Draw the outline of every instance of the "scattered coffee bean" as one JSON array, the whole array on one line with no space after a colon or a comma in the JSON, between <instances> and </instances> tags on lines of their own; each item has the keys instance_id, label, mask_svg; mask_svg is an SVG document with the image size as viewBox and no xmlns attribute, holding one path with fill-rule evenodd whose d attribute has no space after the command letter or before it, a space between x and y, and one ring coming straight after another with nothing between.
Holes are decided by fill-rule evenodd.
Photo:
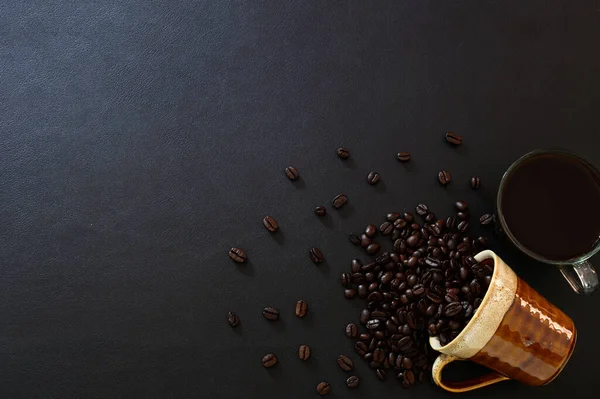
<instances>
[{"instance_id":1,"label":"scattered coffee bean","mask_svg":"<svg viewBox=\"0 0 600 399\"><path fill-rule=\"evenodd\" d=\"M466 202L464 201L458 201L455 203L455 207L458 211L463 212L465 212L468 208L468 206Z\"/></svg>"},{"instance_id":2,"label":"scattered coffee bean","mask_svg":"<svg viewBox=\"0 0 600 399\"><path fill-rule=\"evenodd\" d=\"M316 215L321 217L326 216L327 212L326 208L323 206L317 206L314 211Z\"/></svg>"},{"instance_id":3,"label":"scattered coffee bean","mask_svg":"<svg viewBox=\"0 0 600 399\"><path fill-rule=\"evenodd\" d=\"M329 383L325 382L322 382L317 385L317 393L322 396L324 396L330 393L331 391L331 387Z\"/></svg>"},{"instance_id":4,"label":"scattered coffee bean","mask_svg":"<svg viewBox=\"0 0 600 399\"><path fill-rule=\"evenodd\" d=\"M348 149L341 147L337 149L336 152L339 158L344 159L345 159L349 158L350 154Z\"/></svg>"},{"instance_id":5,"label":"scattered coffee bean","mask_svg":"<svg viewBox=\"0 0 600 399\"><path fill-rule=\"evenodd\" d=\"M368 245L367 250L366 250L369 255L373 255L380 251L380 245L375 243L371 243L373 244Z\"/></svg>"},{"instance_id":6,"label":"scattered coffee bean","mask_svg":"<svg viewBox=\"0 0 600 399\"><path fill-rule=\"evenodd\" d=\"M380 175L376 172L373 171L369 173L367 177L367 180L369 184L374 185L380 180Z\"/></svg>"},{"instance_id":7,"label":"scattered coffee bean","mask_svg":"<svg viewBox=\"0 0 600 399\"><path fill-rule=\"evenodd\" d=\"M374 225L368 225L365 229L365 235L370 238L374 237L377 231L377 227Z\"/></svg>"},{"instance_id":8,"label":"scattered coffee bean","mask_svg":"<svg viewBox=\"0 0 600 399\"><path fill-rule=\"evenodd\" d=\"M227 317L228 322L231 327L234 328L239 324L239 318L233 311L229 311Z\"/></svg>"},{"instance_id":9,"label":"scattered coffee bean","mask_svg":"<svg viewBox=\"0 0 600 399\"><path fill-rule=\"evenodd\" d=\"M385 236L389 235L393 232L394 228L393 223L386 221L380 225L380 232Z\"/></svg>"},{"instance_id":10,"label":"scattered coffee bean","mask_svg":"<svg viewBox=\"0 0 600 399\"><path fill-rule=\"evenodd\" d=\"M292 166L290 166L285 169L285 173L287 177L291 180L295 180L298 178L299 174L298 170L294 167Z\"/></svg>"},{"instance_id":11,"label":"scattered coffee bean","mask_svg":"<svg viewBox=\"0 0 600 399\"><path fill-rule=\"evenodd\" d=\"M278 361L276 355L272 354L266 354L262 359L262 361L263 367L268 368L270 368L276 365Z\"/></svg>"},{"instance_id":12,"label":"scattered coffee bean","mask_svg":"<svg viewBox=\"0 0 600 399\"><path fill-rule=\"evenodd\" d=\"M263 316L267 319L271 321L275 321L279 319L279 310L276 308L271 306L269 307L265 307L263 310Z\"/></svg>"},{"instance_id":13,"label":"scattered coffee bean","mask_svg":"<svg viewBox=\"0 0 600 399\"><path fill-rule=\"evenodd\" d=\"M302 318L306 316L307 312L307 304L305 301L301 300L300 300L298 301L297 301L295 309L295 315L300 318Z\"/></svg>"},{"instance_id":14,"label":"scattered coffee bean","mask_svg":"<svg viewBox=\"0 0 600 399\"><path fill-rule=\"evenodd\" d=\"M273 232L277 231L279 227L278 224L274 218L270 216L266 216L263 220L263 223L266 228L271 232Z\"/></svg>"},{"instance_id":15,"label":"scattered coffee bean","mask_svg":"<svg viewBox=\"0 0 600 399\"><path fill-rule=\"evenodd\" d=\"M353 299L356 295L356 290L352 289L353 288L349 288L345 290L344 293L346 299Z\"/></svg>"},{"instance_id":16,"label":"scattered coffee bean","mask_svg":"<svg viewBox=\"0 0 600 399\"><path fill-rule=\"evenodd\" d=\"M355 338L358 334L358 328L355 323L351 323L347 325L345 331L346 331L346 335L350 338Z\"/></svg>"},{"instance_id":17,"label":"scattered coffee bean","mask_svg":"<svg viewBox=\"0 0 600 399\"><path fill-rule=\"evenodd\" d=\"M386 373L384 369L378 368L377 368L375 373L378 379L382 381L385 381L386 377Z\"/></svg>"},{"instance_id":18,"label":"scattered coffee bean","mask_svg":"<svg viewBox=\"0 0 600 399\"><path fill-rule=\"evenodd\" d=\"M359 236L355 234L351 233L349 236L349 239L351 243L355 245L359 245L361 244L361 240Z\"/></svg>"},{"instance_id":19,"label":"scattered coffee bean","mask_svg":"<svg viewBox=\"0 0 600 399\"><path fill-rule=\"evenodd\" d=\"M346 381L346 383L348 387L353 389L358 387L360 380L357 376L350 376Z\"/></svg>"},{"instance_id":20,"label":"scattered coffee bean","mask_svg":"<svg viewBox=\"0 0 600 399\"><path fill-rule=\"evenodd\" d=\"M480 183L480 178L476 176L473 176L470 181L470 185L472 189L476 189L480 188L481 182Z\"/></svg>"},{"instance_id":21,"label":"scattered coffee bean","mask_svg":"<svg viewBox=\"0 0 600 399\"><path fill-rule=\"evenodd\" d=\"M457 228L459 232L463 233L467 231L469 225L467 221L465 219L458 224Z\"/></svg>"},{"instance_id":22,"label":"scattered coffee bean","mask_svg":"<svg viewBox=\"0 0 600 399\"><path fill-rule=\"evenodd\" d=\"M460 220L468 220L469 216L469 213L467 212L463 212L459 211L458 213L457 211L457 218Z\"/></svg>"},{"instance_id":23,"label":"scattered coffee bean","mask_svg":"<svg viewBox=\"0 0 600 399\"><path fill-rule=\"evenodd\" d=\"M416 213L421 216L427 215L428 213L428 207L424 204L419 204L415 209Z\"/></svg>"},{"instance_id":24,"label":"scattered coffee bean","mask_svg":"<svg viewBox=\"0 0 600 399\"><path fill-rule=\"evenodd\" d=\"M461 144L463 140L461 136L457 135L457 134L452 132L448 132L445 137L448 142L454 145L459 145Z\"/></svg>"},{"instance_id":25,"label":"scattered coffee bean","mask_svg":"<svg viewBox=\"0 0 600 399\"><path fill-rule=\"evenodd\" d=\"M353 361L348 357L344 355L340 355L337 360L338 365L345 371L349 371L353 369L354 365L353 366Z\"/></svg>"},{"instance_id":26,"label":"scattered coffee bean","mask_svg":"<svg viewBox=\"0 0 600 399\"><path fill-rule=\"evenodd\" d=\"M449 172L445 171L440 171L438 174L438 181L443 185L444 185L448 184L451 180L451 176Z\"/></svg>"},{"instance_id":27,"label":"scattered coffee bean","mask_svg":"<svg viewBox=\"0 0 600 399\"><path fill-rule=\"evenodd\" d=\"M309 346L307 345L301 345L299 348L298 354L300 359L304 361L308 360L311 354L311 350Z\"/></svg>"},{"instance_id":28,"label":"scattered coffee bean","mask_svg":"<svg viewBox=\"0 0 600 399\"><path fill-rule=\"evenodd\" d=\"M247 258L247 255L245 251L239 248L233 247L229 250L229 257L238 263L242 263L246 262Z\"/></svg>"},{"instance_id":29,"label":"scattered coffee bean","mask_svg":"<svg viewBox=\"0 0 600 399\"><path fill-rule=\"evenodd\" d=\"M485 226L489 225L493 223L495 218L494 215L490 214L485 214L480 217L480 224L484 226Z\"/></svg>"},{"instance_id":30,"label":"scattered coffee bean","mask_svg":"<svg viewBox=\"0 0 600 399\"><path fill-rule=\"evenodd\" d=\"M397 159L402 162L408 162L411 158L411 154L408 152L398 152L397 155Z\"/></svg>"},{"instance_id":31,"label":"scattered coffee bean","mask_svg":"<svg viewBox=\"0 0 600 399\"><path fill-rule=\"evenodd\" d=\"M314 247L309 250L309 254L312 262L316 264L323 262L324 258L324 256L319 248Z\"/></svg>"},{"instance_id":32,"label":"scattered coffee bean","mask_svg":"<svg viewBox=\"0 0 600 399\"><path fill-rule=\"evenodd\" d=\"M342 206L346 204L348 200L347 196L343 194L340 194L333 198L332 202L332 206L337 209L341 208Z\"/></svg>"}]
</instances>

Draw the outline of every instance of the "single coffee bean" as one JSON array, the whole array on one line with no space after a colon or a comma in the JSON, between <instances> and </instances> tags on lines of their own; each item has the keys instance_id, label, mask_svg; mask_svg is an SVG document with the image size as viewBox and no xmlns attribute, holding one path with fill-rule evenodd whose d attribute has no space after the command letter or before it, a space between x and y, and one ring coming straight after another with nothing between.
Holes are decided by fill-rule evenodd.
<instances>
[{"instance_id":1,"label":"single coffee bean","mask_svg":"<svg viewBox=\"0 0 600 399\"><path fill-rule=\"evenodd\" d=\"M269 307L265 307L263 310L263 316L267 319L273 321L278 320L279 318L279 310L276 308L271 306Z\"/></svg>"},{"instance_id":2,"label":"single coffee bean","mask_svg":"<svg viewBox=\"0 0 600 399\"><path fill-rule=\"evenodd\" d=\"M355 344L355 350L359 356L363 356L367 353L368 349L367 343L360 341Z\"/></svg>"},{"instance_id":3,"label":"single coffee bean","mask_svg":"<svg viewBox=\"0 0 600 399\"><path fill-rule=\"evenodd\" d=\"M452 302L445 307L444 311L444 315L447 317L452 317L457 315L463 311L461 304L458 302Z\"/></svg>"},{"instance_id":4,"label":"single coffee bean","mask_svg":"<svg viewBox=\"0 0 600 399\"><path fill-rule=\"evenodd\" d=\"M370 330L375 330L379 329L382 325L381 321L378 319L370 319L372 320L368 320L366 324L366 328Z\"/></svg>"},{"instance_id":5,"label":"single coffee bean","mask_svg":"<svg viewBox=\"0 0 600 399\"><path fill-rule=\"evenodd\" d=\"M345 298L348 299L353 299L356 295L356 290L349 288L347 289L345 289L344 294Z\"/></svg>"},{"instance_id":6,"label":"single coffee bean","mask_svg":"<svg viewBox=\"0 0 600 399\"><path fill-rule=\"evenodd\" d=\"M294 167L292 166L290 166L285 169L285 173L287 177L291 180L295 180L298 178L299 174L298 170Z\"/></svg>"},{"instance_id":7,"label":"single coffee bean","mask_svg":"<svg viewBox=\"0 0 600 399\"><path fill-rule=\"evenodd\" d=\"M350 376L346 381L347 386L352 389L358 387L360 380L357 376Z\"/></svg>"},{"instance_id":8,"label":"single coffee bean","mask_svg":"<svg viewBox=\"0 0 600 399\"><path fill-rule=\"evenodd\" d=\"M445 137L448 142L454 145L460 145L462 142L462 137L452 132L448 132Z\"/></svg>"},{"instance_id":9,"label":"single coffee bean","mask_svg":"<svg viewBox=\"0 0 600 399\"><path fill-rule=\"evenodd\" d=\"M459 211L463 212L467 210L468 208L468 206L466 202L464 201L457 201L455 204L455 208Z\"/></svg>"},{"instance_id":10,"label":"single coffee bean","mask_svg":"<svg viewBox=\"0 0 600 399\"><path fill-rule=\"evenodd\" d=\"M340 195L335 196L332 201L332 205L335 209L339 209L340 208L347 203L348 199L346 195L342 194L338 194Z\"/></svg>"},{"instance_id":11,"label":"single coffee bean","mask_svg":"<svg viewBox=\"0 0 600 399\"><path fill-rule=\"evenodd\" d=\"M374 237L377 231L377 227L374 225L369 225L365 228L365 232L364 233L370 238Z\"/></svg>"},{"instance_id":12,"label":"single coffee bean","mask_svg":"<svg viewBox=\"0 0 600 399\"><path fill-rule=\"evenodd\" d=\"M301 345L299 348L298 354L300 359L304 361L308 360L311 354L311 350L309 346L307 345Z\"/></svg>"},{"instance_id":13,"label":"single coffee bean","mask_svg":"<svg viewBox=\"0 0 600 399\"><path fill-rule=\"evenodd\" d=\"M397 220L400 216L400 214L396 213L388 213L386 216L386 220L392 222L392 223Z\"/></svg>"},{"instance_id":14,"label":"single coffee bean","mask_svg":"<svg viewBox=\"0 0 600 399\"><path fill-rule=\"evenodd\" d=\"M227 317L228 322L231 327L234 328L239 324L239 318L233 311L229 311Z\"/></svg>"},{"instance_id":15,"label":"single coffee bean","mask_svg":"<svg viewBox=\"0 0 600 399\"><path fill-rule=\"evenodd\" d=\"M408 162L411 158L411 154L408 152L398 152L397 155L397 159L402 162Z\"/></svg>"},{"instance_id":16,"label":"single coffee bean","mask_svg":"<svg viewBox=\"0 0 600 399\"><path fill-rule=\"evenodd\" d=\"M380 363L383 363L385 358L385 354L384 350L380 348L376 348L373 352L373 361Z\"/></svg>"},{"instance_id":17,"label":"single coffee bean","mask_svg":"<svg viewBox=\"0 0 600 399\"><path fill-rule=\"evenodd\" d=\"M377 172L373 171L369 173L367 177L367 180L369 184L374 185L380 180L380 176Z\"/></svg>"},{"instance_id":18,"label":"single coffee bean","mask_svg":"<svg viewBox=\"0 0 600 399\"><path fill-rule=\"evenodd\" d=\"M348 357L344 355L339 355L337 361L338 365L345 371L349 371L353 369L354 365L353 366L353 361Z\"/></svg>"},{"instance_id":19,"label":"single coffee bean","mask_svg":"<svg viewBox=\"0 0 600 399\"><path fill-rule=\"evenodd\" d=\"M392 222L386 221L380 225L380 232L385 236L390 235L393 231L394 227Z\"/></svg>"},{"instance_id":20,"label":"single coffee bean","mask_svg":"<svg viewBox=\"0 0 600 399\"><path fill-rule=\"evenodd\" d=\"M457 221L455 217L451 216L446 219L446 227L450 229L452 229L456 227L457 223Z\"/></svg>"},{"instance_id":21,"label":"single coffee bean","mask_svg":"<svg viewBox=\"0 0 600 399\"><path fill-rule=\"evenodd\" d=\"M414 374L412 370L408 370L404 372L404 379L407 380L410 385L414 385L415 381L415 379Z\"/></svg>"},{"instance_id":22,"label":"single coffee bean","mask_svg":"<svg viewBox=\"0 0 600 399\"><path fill-rule=\"evenodd\" d=\"M445 171L440 171L438 174L438 181L443 185L444 185L448 184L451 180L451 176L449 172Z\"/></svg>"},{"instance_id":23,"label":"single coffee bean","mask_svg":"<svg viewBox=\"0 0 600 399\"><path fill-rule=\"evenodd\" d=\"M342 285L347 288L351 286L352 280L352 278L350 274L348 273L342 273L340 280Z\"/></svg>"},{"instance_id":24,"label":"single coffee bean","mask_svg":"<svg viewBox=\"0 0 600 399\"><path fill-rule=\"evenodd\" d=\"M427 215L428 213L428 207L424 204L419 204L415 209L416 213L421 216Z\"/></svg>"},{"instance_id":25,"label":"single coffee bean","mask_svg":"<svg viewBox=\"0 0 600 399\"><path fill-rule=\"evenodd\" d=\"M314 247L309 250L309 254L311 259L313 263L318 264L324 261L324 257L322 253L319 248Z\"/></svg>"},{"instance_id":26,"label":"single coffee bean","mask_svg":"<svg viewBox=\"0 0 600 399\"><path fill-rule=\"evenodd\" d=\"M358 332L358 328L355 323L351 323L346 326L346 335L350 338L354 338L357 336Z\"/></svg>"},{"instance_id":27,"label":"single coffee bean","mask_svg":"<svg viewBox=\"0 0 600 399\"><path fill-rule=\"evenodd\" d=\"M317 206L314 211L316 215L321 217L326 216L327 212L325 207L323 206Z\"/></svg>"},{"instance_id":28,"label":"single coffee bean","mask_svg":"<svg viewBox=\"0 0 600 399\"><path fill-rule=\"evenodd\" d=\"M464 212L460 211L456 213L458 219L462 221L467 220L468 220L469 216L469 214L468 212Z\"/></svg>"},{"instance_id":29,"label":"single coffee bean","mask_svg":"<svg viewBox=\"0 0 600 399\"><path fill-rule=\"evenodd\" d=\"M462 221L458 224L457 229L462 233L467 232L469 225L468 221Z\"/></svg>"},{"instance_id":30,"label":"single coffee bean","mask_svg":"<svg viewBox=\"0 0 600 399\"><path fill-rule=\"evenodd\" d=\"M233 260L238 263L242 263L246 262L247 258L247 255L245 251L239 248L233 247L229 250L229 257Z\"/></svg>"},{"instance_id":31,"label":"single coffee bean","mask_svg":"<svg viewBox=\"0 0 600 399\"><path fill-rule=\"evenodd\" d=\"M320 382L317 386L317 393L322 396L324 396L330 393L331 391L331 387L329 383L325 382Z\"/></svg>"},{"instance_id":32,"label":"single coffee bean","mask_svg":"<svg viewBox=\"0 0 600 399\"><path fill-rule=\"evenodd\" d=\"M270 353L270 354L265 355L262 359L262 361L263 367L268 368L270 368L276 365L278 361L277 357L273 354Z\"/></svg>"},{"instance_id":33,"label":"single coffee bean","mask_svg":"<svg viewBox=\"0 0 600 399\"><path fill-rule=\"evenodd\" d=\"M360 315L360 322L361 324L366 325L368 321L371 317L371 311L368 309L363 309Z\"/></svg>"},{"instance_id":34,"label":"single coffee bean","mask_svg":"<svg viewBox=\"0 0 600 399\"><path fill-rule=\"evenodd\" d=\"M376 373L377 378L382 381L384 381L386 378L386 373L384 369L378 368L377 368L375 373Z\"/></svg>"},{"instance_id":35,"label":"single coffee bean","mask_svg":"<svg viewBox=\"0 0 600 399\"><path fill-rule=\"evenodd\" d=\"M480 178L476 176L473 176L470 181L470 185L472 189L478 189L480 186L481 185Z\"/></svg>"},{"instance_id":36,"label":"single coffee bean","mask_svg":"<svg viewBox=\"0 0 600 399\"><path fill-rule=\"evenodd\" d=\"M350 154L348 149L341 147L337 149L336 152L339 158L344 159L345 159L349 158Z\"/></svg>"},{"instance_id":37,"label":"single coffee bean","mask_svg":"<svg viewBox=\"0 0 600 399\"><path fill-rule=\"evenodd\" d=\"M274 218L270 216L266 216L263 220L263 223L266 228L271 232L273 232L277 231L279 227L278 224Z\"/></svg>"},{"instance_id":38,"label":"single coffee bean","mask_svg":"<svg viewBox=\"0 0 600 399\"><path fill-rule=\"evenodd\" d=\"M295 315L300 318L302 318L306 316L307 312L307 304L305 301L301 300L300 300L298 301L297 301L295 309Z\"/></svg>"},{"instance_id":39,"label":"single coffee bean","mask_svg":"<svg viewBox=\"0 0 600 399\"><path fill-rule=\"evenodd\" d=\"M489 225L494 222L494 215L490 214L485 214L480 217L480 224L484 226Z\"/></svg>"},{"instance_id":40,"label":"single coffee bean","mask_svg":"<svg viewBox=\"0 0 600 399\"><path fill-rule=\"evenodd\" d=\"M354 245L359 245L361 244L361 240L359 236L355 234L351 233L349 236L349 238L350 242Z\"/></svg>"},{"instance_id":41,"label":"single coffee bean","mask_svg":"<svg viewBox=\"0 0 600 399\"><path fill-rule=\"evenodd\" d=\"M373 243L369 245L366 250L369 255L373 255L380 251L380 245L375 243Z\"/></svg>"}]
</instances>

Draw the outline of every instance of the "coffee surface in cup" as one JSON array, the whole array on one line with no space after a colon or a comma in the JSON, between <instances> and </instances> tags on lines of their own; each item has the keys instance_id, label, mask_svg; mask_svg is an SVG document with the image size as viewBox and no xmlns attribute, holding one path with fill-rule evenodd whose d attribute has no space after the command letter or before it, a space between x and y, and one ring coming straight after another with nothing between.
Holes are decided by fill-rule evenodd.
<instances>
[{"instance_id":1,"label":"coffee surface in cup","mask_svg":"<svg viewBox=\"0 0 600 399\"><path fill-rule=\"evenodd\" d=\"M575 156L557 153L547 153L534 156L525 160L506 177L501 198L501 209L509 230L520 244L529 250L547 259L556 261L572 259L590 252L596 246L600 233L600 182L594 172L582 161Z\"/></svg>"}]
</instances>

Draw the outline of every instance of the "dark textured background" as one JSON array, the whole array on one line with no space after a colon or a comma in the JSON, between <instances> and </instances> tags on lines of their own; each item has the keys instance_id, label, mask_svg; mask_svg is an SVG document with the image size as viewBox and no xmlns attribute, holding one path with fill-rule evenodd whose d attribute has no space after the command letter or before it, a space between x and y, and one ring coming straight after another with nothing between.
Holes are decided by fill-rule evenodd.
<instances>
[{"instance_id":1,"label":"dark textured background","mask_svg":"<svg viewBox=\"0 0 600 399\"><path fill-rule=\"evenodd\" d=\"M567 147L600 163L597 114L600 107L600 1L429 2L247 1L13 1L0 3L0 398L313 398L316 384L323 379L332 383L332 398L451 397L428 384L404 392L395 381L380 384L361 361L356 372L363 380L359 390L348 391L335 359L340 352L355 355L342 330L347 322L356 319L361 304L344 300L338 276L360 252L349 244L346 236L387 213L426 201L440 216L450 212L452 200L463 198L471 204L474 216L493 209L493 197L503 170L522 153L540 147ZM527 260L504 244L494 242L494 248L536 289L572 316L580 332L578 346L567 368L549 387L529 388L510 381L463 397L580 397L600 384L595 368L600 351L597 341L599 295L579 298L554 269ZM351 200L344 209L320 220L311 211L343 191ZM233 265L226 253L232 244L246 249L252 262L244 266ZM283 311L282 321L270 324L261 317L261 308L272 303ZM294 302L302 297L310 304L310 317L301 321L293 315ZM318 268L309 262L307 248L320 246L328 261ZM259 365L263 353L277 352L281 364L269 372ZM269 213L279 221L282 230L273 236L262 227L261 218ZM433 178L442 167L452 172L454 180L446 190L439 187ZM449 129L466 137L464 145L454 150L442 138ZM295 358L298 345L311 344L314 357L306 364ZM292 184L282 172L289 163L299 168L302 179ZM243 320L239 329L231 330L224 319L231 308ZM341 144L352 150L352 161L340 162L333 151ZM373 168L383 175L378 187L367 186L365 176ZM482 176L483 189L473 193L466 185L473 173ZM394 157L401 149L413 152L413 162L402 166Z\"/></svg>"}]
</instances>

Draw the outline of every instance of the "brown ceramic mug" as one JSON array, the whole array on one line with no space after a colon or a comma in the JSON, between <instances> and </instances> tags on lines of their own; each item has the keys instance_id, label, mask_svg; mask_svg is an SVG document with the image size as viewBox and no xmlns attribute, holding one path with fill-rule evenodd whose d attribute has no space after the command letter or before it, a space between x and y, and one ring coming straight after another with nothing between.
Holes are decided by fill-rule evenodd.
<instances>
[{"instance_id":1,"label":"brown ceramic mug","mask_svg":"<svg viewBox=\"0 0 600 399\"><path fill-rule=\"evenodd\" d=\"M433 364L432 375L436 384L446 390L453 392L465 392L510 379L534 386L547 384L557 376L566 364L575 346L577 333L573 321L564 313L548 301L517 276L508 265L492 251L486 250L475 256L476 260L492 259L494 263L494 271L490 285L484 299L471 320L458 336L443 347L436 336L429 339L432 348L442 353ZM470 360L494 370L484 376L461 382L451 382L443 380L442 371L445 366L456 360Z\"/></svg>"}]
</instances>

